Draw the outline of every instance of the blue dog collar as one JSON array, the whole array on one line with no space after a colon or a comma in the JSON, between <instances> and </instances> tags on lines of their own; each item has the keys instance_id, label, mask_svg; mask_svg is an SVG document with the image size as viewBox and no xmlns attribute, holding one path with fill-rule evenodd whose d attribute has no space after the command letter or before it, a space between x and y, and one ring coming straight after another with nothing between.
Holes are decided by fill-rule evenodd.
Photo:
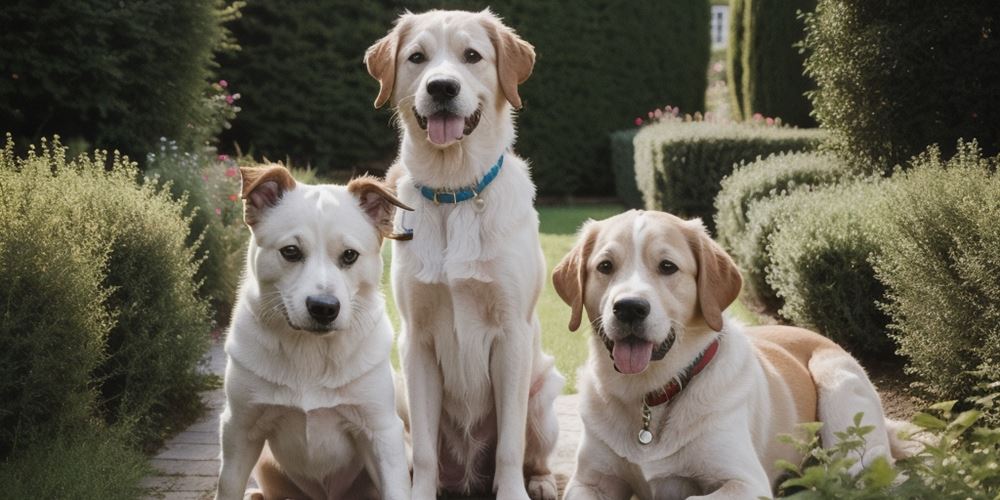
<instances>
[{"instance_id":1,"label":"blue dog collar","mask_svg":"<svg viewBox=\"0 0 1000 500\"><path fill-rule=\"evenodd\" d=\"M475 186L463 188L455 191L435 190L425 186L417 186L422 195L427 199L437 204L454 204L478 197L481 192L494 180L500 171L504 158L503 153L495 164Z\"/></svg>"}]
</instances>

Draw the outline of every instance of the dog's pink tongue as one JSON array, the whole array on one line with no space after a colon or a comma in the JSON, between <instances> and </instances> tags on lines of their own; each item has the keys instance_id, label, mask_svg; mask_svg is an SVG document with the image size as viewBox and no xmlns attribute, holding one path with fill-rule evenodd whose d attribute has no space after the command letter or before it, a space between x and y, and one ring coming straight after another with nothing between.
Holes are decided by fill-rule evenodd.
<instances>
[{"instance_id":1,"label":"dog's pink tongue","mask_svg":"<svg viewBox=\"0 0 1000 500\"><path fill-rule=\"evenodd\" d=\"M654 345L650 342L640 341L632 339L616 341L613 348L613 358L615 367L622 373L627 374L634 374L642 372L648 365L651 359L652 352Z\"/></svg>"},{"instance_id":2,"label":"dog's pink tongue","mask_svg":"<svg viewBox=\"0 0 1000 500\"><path fill-rule=\"evenodd\" d=\"M462 117L448 114L439 113L428 117L427 126L427 131L428 137L432 143L439 145L443 145L463 137L464 125L464 120Z\"/></svg>"}]
</instances>

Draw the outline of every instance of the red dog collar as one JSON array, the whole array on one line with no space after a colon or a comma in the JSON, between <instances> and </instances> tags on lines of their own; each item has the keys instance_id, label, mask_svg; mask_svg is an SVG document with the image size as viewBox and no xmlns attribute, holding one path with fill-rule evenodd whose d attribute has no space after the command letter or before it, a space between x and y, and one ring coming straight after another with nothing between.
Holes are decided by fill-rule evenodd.
<instances>
[{"instance_id":1,"label":"red dog collar","mask_svg":"<svg viewBox=\"0 0 1000 500\"><path fill-rule=\"evenodd\" d=\"M644 401L647 407L654 407L671 401L690 381L695 376L703 370L716 355L719 345L719 340L717 337L692 363L688 368L683 371L662 389L646 394Z\"/></svg>"}]
</instances>

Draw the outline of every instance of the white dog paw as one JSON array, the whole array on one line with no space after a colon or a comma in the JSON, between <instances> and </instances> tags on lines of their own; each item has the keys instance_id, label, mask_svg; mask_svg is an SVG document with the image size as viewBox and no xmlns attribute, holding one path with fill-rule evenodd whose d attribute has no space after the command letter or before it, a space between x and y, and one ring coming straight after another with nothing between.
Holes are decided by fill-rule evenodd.
<instances>
[{"instance_id":1,"label":"white dog paw","mask_svg":"<svg viewBox=\"0 0 1000 500\"><path fill-rule=\"evenodd\" d=\"M261 490L252 489L246 491L244 495L244 500L265 500L265 496L263 494Z\"/></svg>"},{"instance_id":2,"label":"white dog paw","mask_svg":"<svg viewBox=\"0 0 1000 500\"><path fill-rule=\"evenodd\" d=\"M533 476L529 478L527 488L528 494L531 500L557 500L558 494L555 478L552 474Z\"/></svg>"}]
</instances>

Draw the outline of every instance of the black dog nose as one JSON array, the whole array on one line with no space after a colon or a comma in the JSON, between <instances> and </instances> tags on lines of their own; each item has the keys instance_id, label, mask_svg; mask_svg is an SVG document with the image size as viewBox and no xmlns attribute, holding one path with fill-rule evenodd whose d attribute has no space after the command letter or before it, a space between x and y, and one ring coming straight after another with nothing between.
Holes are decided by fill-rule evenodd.
<instances>
[{"instance_id":1,"label":"black dog nose","mask_svg":"<svg viewBox=\"0 0 1000 500\"><path fill-rule=\"evenodd\" d=\"M335 297L327 295L321 296L309 296L306 300L306 307L311 317L321 324L326 324L330 323L336 319L339 313L340 307L340 301Z\"/></svg>"},{"instance_id":2,"label":"black dog nose","mask_svg":"<svg viewBox=\"0 0 1000 500\"><path fill-rule=\"evenodd\" d=\"M650 306L647 300L639 298L625 298L615 302L613 306L613 312L616 318L622 322L629 323L640 321L646 318L650 311Z\"/></svg>"},{"instance_id":3,"label":"black dog nose","mask_svg":"<svg viewBox=\"0 0 1000 500\"><path fill-rule=\"evenodd\" d=\"M438 78L427 83L427 92L433 97L435 101L444 101L449 100L455 97L459 94L461 88L460 83L456 80L448 78Z\"/></svg>"}]
</instances>

